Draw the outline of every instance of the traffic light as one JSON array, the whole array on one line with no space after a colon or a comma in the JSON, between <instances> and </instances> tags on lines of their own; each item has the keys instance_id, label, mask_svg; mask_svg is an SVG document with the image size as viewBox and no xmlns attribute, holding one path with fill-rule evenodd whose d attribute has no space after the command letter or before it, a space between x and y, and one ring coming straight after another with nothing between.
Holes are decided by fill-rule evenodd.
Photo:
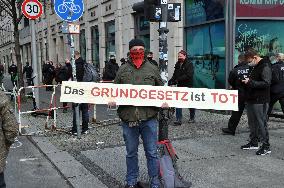
<instances>
[{"instance_id":1,"label":"traffic light","mask_svg":"<svg viewBox=\"0 0 284 188\"><path fill-rule=\"evenodd\" d=\"M162 0L144 0L144 14L147 20L152 21L159 21L161 19L161 15L159 19L159 15L158 18L156 14L157 12L158 11L162 9L158 6L160 6L160 1Z\"/></svg>"}]
</instances>

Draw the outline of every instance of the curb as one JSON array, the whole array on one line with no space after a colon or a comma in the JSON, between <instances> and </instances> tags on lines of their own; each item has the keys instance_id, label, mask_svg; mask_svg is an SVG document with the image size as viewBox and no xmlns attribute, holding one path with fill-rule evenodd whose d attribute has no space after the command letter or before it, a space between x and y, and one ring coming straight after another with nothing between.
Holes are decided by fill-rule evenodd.
<instances>
[{"instance_id":1,"label":"curb","mask_svg":"<svg viewBox=\"0 0 284 188\"><path fill-rule=\"evenodd\" d=\"M79 162L72 156L68 153L69 152L59 150L50 142L48 138L42 137L31 137L37 147L41 150L43 154L45 154L50 161L74 188L107 188L107 186L102 183L99 179L92 174Z\"/></svg>"}]
</instances>

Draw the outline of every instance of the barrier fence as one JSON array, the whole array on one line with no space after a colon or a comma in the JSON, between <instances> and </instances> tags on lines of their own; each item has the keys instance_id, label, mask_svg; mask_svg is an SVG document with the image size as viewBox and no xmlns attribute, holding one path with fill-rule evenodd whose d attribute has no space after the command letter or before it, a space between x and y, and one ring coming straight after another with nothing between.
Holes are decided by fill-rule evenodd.
<instances>
[{"instance_id":1,"label":"barrier fence","mask_svg":"<svg viewBox=\"0 0 284 188\"><path fill-rule=\"evenodd\" d=\"M40 86L35 86L21 87L18 92L17 95L17 99L18 111L17 111L19 127L19 133L22 135L30 135L33 133L27 133L23 134L22 129L25 128L22 121L22 116L26 114L30 114L34 116L41 115L46 115L46 119L44 125L45 130L52 130L50 131L58 130L57 127L57 110L62 109L69 108L69 106L63 107L57 107L56 102L56 93L57 89L55 89L61 85L38 85ZM35 104L35 100L34 91L36 89L46 88L48 87L52 87L52 93L47 108L38 109L39 104ZM33 110L29 110L25 111L22 110L22 103L20 93L25 89L31 89L32 91L33 106ZM48 126L48 123L51 118L53 118L53 122L51 126ZM37 134L34 131L33 134ZM32 95L28 95L26 96L30 96ZM40 132L39 130L37 133Z\"/></svg>"},{"instance_id":2,"label":"barrier fence","mask_svg":"<svg viewBox=\"0 0 284 188\"><path fill-rule=\"evenodd\" d=\"M43 132L48 130L53 131L62 131L67 132L67 130L58 127L58 110L70 108L70 106L62 107L58 104L58 96L60 96L59 90L58 88L62 85L45 85L33 86L21 87L18 91L11 94L15 96L15 113L17 117L19 125L19 133L22 135L28 135L43 134ZM105 116L103 120L97 121L97 108L95 104L93 106L94 113L93 114L93 121L96 125L94 126L106 126L120 123L120 119L116 117L116 112L117 108L113 108L109 106L107 107L106 112L107 118ZM45 114L46 118L44 123L37 119L38 128L44 124L44 131L38 131L28 132L26 128L29 128L30 126L24 124L23 119L23 115L27 115L37 116ZM43 106L35 103L35 97L34 93L35 89L41 89L51 87L53 88L51 95L49 100L48 98L48 106L39 109L38 106ZM32 98L33 102L33 106L27 106L31 103L24 103L24 109L23 106L23 102L21 99L20 94L24 89L26 94L27 93L26 97ZM107 82L102 81L99 83L113 83L113 81ZM31 90L33 92L28 92L27 90ZM26 110L30 108L33 110ZM41 96L41 100L42 98L45 96ZM69 128L73 125L71 125L67 128ZM25 127L25 133L23 131ZM50 122L52 122L50 126ZM109 117L112 116L112 118ZM53 121L50 120L53 119ZM68 127L63 127L66 128Z\"/></svg>"}]
</instances>

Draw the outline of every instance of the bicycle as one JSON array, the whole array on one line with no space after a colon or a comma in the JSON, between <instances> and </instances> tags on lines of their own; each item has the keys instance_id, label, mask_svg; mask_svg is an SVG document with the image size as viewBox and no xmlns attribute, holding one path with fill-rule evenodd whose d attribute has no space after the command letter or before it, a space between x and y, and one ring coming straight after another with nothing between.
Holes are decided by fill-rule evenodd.
<instances>
[{"instance_id":1,"label":"bicycle","mask_svg":"<svg viewBox=\"0 0 284 188\"><path fill-rule=\"evenodd\" d=\"M68 10L68 8L71 13L75 13L76 14L81 12L81 9L79 5L75 5L74 0L64 0L63 3L58 6L58 12L64 14L62 13L66 13Z\"/></svg>"}]
</instances>

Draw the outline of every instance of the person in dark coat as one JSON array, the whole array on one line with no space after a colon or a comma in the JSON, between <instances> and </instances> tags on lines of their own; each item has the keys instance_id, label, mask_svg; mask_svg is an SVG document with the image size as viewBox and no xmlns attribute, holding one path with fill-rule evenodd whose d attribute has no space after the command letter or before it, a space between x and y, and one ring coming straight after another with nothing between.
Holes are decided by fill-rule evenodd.
<instances>
[{"instance_id":1,"label":"person in dark coat","mask_svg":"<svg viewBox=\"0 0 284 188\"><path fill-rule=\"evenodd\" d=\"M17 81L18 77L17 79L18 75L17 77L18 72L17 67L14 63L12 60L12 64L10 67L9 65L8 72L11 76L11 81L14 88L17 84Z\"/></svg>"},{"instance_id":2,"label":"person in dark coat","mask_svg":"<svg viewBox=\"0 0 284 188\"><path fill-rule=\"evenodd\" d=\"M272 77L270 93L271 93L271 98L268 111L268 117L271 113L274 105L277 101L279 101L283 114L284 112L284 54L282 53L277 53L275 57L276 63L272 64Z\"/></svg>"},{"instance_id":3,"label":"person in dark coat","mask_svg":"<svg viewBox=\"0 0 284 188\"><path fill-rule=\"evenodd\" d=\"M149 61L149 62L158 67L158 63L153 59L153 52L149 52L148 51L147 58Z\"/></svg>"},{"instance_id":4,"label":"person in dark coat","mask_svg":"<svg viewBox=\"0 0 284 188\"><path fill-rule=\"evenodd\" d=\"M248 65L245 61L245 56L244 54L240 54L238 58L238 63L230 73L229 76L228 81L231 86L233 90L238 90L238 102L239 110L237 111L233 111L228 123L228 128L222 128L222 131L224 134L235 135L235 132L238 125L241 117L245 108L246 98L246 91L245 84L241 81L248 77L249 70L249 66Z\"/></svg>"},{"instance_id":5,"label":"person in dark coat","mask_svg":"<svg viewBox=\"0 0 284 188\"><path fill-rule=\"evenodd\" d=\"M53 84L53 80L55 76L55 68L53 67L53 63L54 62L50 61L43 67L44 81L45 85L51 85ZM51 91L53 90L52 87L46 87L46 91Z\"/></svg>"},{"instance_id":6,"label":"person in dark coat","mask_svg":"<svg viewBox=\"0 0 284 188\"><path fill-rule=\"evenodd\" d=\"M115 79L117 71L118 71L119 67L119 66L116 62L115 56L111 54L110 59L108 63L106 63L104 72L103 77L103 81L113 81Z\"/></svg>"},{"instance_id":7,"label":"person in dark coat","mask_svg":"<svg viewBox=\"0 0 284 188\"><path fill-rule=\"evenodd\" d=\"M59 74L63 74L63 76L60 76L61 82L59 83L62 83L62 81L72 81L73 78L72 73L72 66L69 59L67 59L65 60L65 64L63 67L62 66ZM68 103L67 102L63 102L63 108L64 106L63 113L66 113L67 111L67 107Z\"/></svg>"},{"instance_id":8,"label":"person in dark coat","mask_svg":"<svg viewBox=\"0 0 284 188\"><path fill-rule=\"evenodd\" d=\"M55 73L55 80L57 84L59 84L63 81L61 79L60 81L58 74L59 76L60 69L61 71L62 65L59 63L57 63L55 67L55 71L54 69Z\"/></svg>"},{"instance_id":9,"label":"person in dark coat","mask_svg":"<svg viewBox=\"0 0 284 188\"><path fill-rule=\"evenodd\" d=\"M27 62L26 65L23 70L23 74L26 74L26 77L28 86L29 86L33 85L32 81L31 77L32 78L33 69L32 66L29 65L29 62Z\"/></svg>"},{"instance_id":10,"label":"person in dark coat","mask_svg":"<svg viewBox=\"0 0 284 188\"><path fill-rule=\"evenodd\" d=\"M249 73L249 77L241 81L246 84L247 98L247 110L248 122L250 130L250 140L248 144L241 146L241 149L248 150L254 149L258 149L255 155L265 155L271 153L269 139L269 135L267 127L267 114L269 106L270 98L270 88L272 75L271 66L270 62L268 60L261 58L257 51L253 49L248 49L245 55L246 60L251 68ZM259 150L258 144L259 140L260 135L260 141L262 145Z\"/></svg>"},{"instance_id":11,"label":"person in dark coat","mask_svg":"<svg viewBox=\"0 0 284 188\"><path fill-rule=\"evenodd\" d=\"M79 51L75 51L75 58L76 72L76 76L77 82L83 82L84 72L84 65L86 62L82 58ZM82 103L78 105L81 112L82 110L82 129L81 133L84 134L88 134L88 127L89 119L88 104L86 103ZM73 103L72 107L73 111L73 126L71 131L70 132L71 134L76 135L77 135L76 119L75 106L76 104Z\"/></svg>"},{"instance_id":12,"label":"person in dark coat","mask_svg":"<svg viewBox=\"0 0 284 188\"><path fill-rule=\"evenodd\" d=\"M175 65L175 68L174 73L171 79L169 80L168 85L177 85L177 87L187 87L192 88L193 86L193 81L194 69L193 65L187 57L187 55L186 51L182 50L178 53L178 61ZM182 123L182 109L180 108L176 108L176 121L173 123L176 125L181 125ZM195 109L190 108L190 118L189 123L194 123L195 121Z\"/></svg>"}]
</instances>

